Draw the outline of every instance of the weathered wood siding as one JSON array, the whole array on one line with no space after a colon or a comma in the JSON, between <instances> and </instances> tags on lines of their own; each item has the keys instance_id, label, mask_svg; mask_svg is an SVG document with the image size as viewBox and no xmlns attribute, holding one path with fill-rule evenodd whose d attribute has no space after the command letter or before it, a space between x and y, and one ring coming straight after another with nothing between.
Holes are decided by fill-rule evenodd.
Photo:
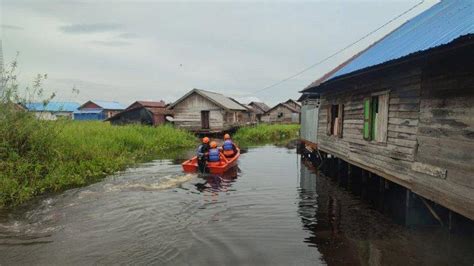
<instances>
[{"instance_id":1,"label":"weathered wood siding","mask_svg":"<svg viewBox=\"0 0 474 266\"><path fill-rule=\"evenodd\" d=\"M342 83L341 88L321 94L321 106L319 115L318 144L321 150L328 152L404 186L421 195L472 219L474 219L474 68L465 68L465 64L460 64L463 68L447 74L446 67L429 70L418 67L405 67L367 79L354 81L350 83ZM386 144L363 140L363 99L375 92L389 90L389 108L387 138ZM343 138L327 135L327 107L332 104L344 104Z\"/></svg>"},{"instance_id":2,"label":"weathered wood siding","mask_svg":"<svg viewBox=\"0 0 474 266\"><path fill-rule=\"evenodd\" d=\"M417 164L413 167L420 172L418 180L421 184L416 184L418 189L434 198L439 198L452 204L459 204L462 210L472 215L474 211L474 64L472 60L474 52L470 52L470 56L464 56L456 60L447 60L441 64L432 64L424 71L421 88L420 116L417 134L418 149L415 157Z\"/></svg>"},{"instance_id":3,"label":"weathered wood siding","mask_svg":"<svg viewBox=\"0 0 474 266\"><path fill-rule=\"evenodd\" d=\"M225 129L224 124L224 117L225 113L223 109L216 105L212 102L196 93L194 93L188 97L181 102L176 105L173 109L175 114L174 117L175 125L182 128L195 131L197 130L201 130L201 111L210 111L210 116L209 120L210 124L210 130L221 130Z\"/></svg>"},{"instance_id":4,"label":"weathered wood siding","mask_svg":"<svg viewBox=\"0 0 474 266\"><path fill-rule=\"evenodd\" d=\"M299 123L299 115L298 113L294 113L290 110L289 109L284 107L285 106L279 106L262 116L262 120L263 122L276 123ZM280 117L278 117L278 116L280 113L284 114ZM296 117L296 119L294 118L292 117Z\"/></svg>"},{"instance_id":5,"label":"weathered wood siding","mask_svg":"<svg viewBox=\"0 0 474 266\"><path fill-rule=\"evenodd\" d=\"M287 101L286 104L298 110L302 109L301 108L301 106L297 103L293 101Z\"/></svg>"},{"instance_id":6,"label":"weathered wood siding","mask_svg":"<svg viewBox=\"0 0 474 266\"><path fill-rule=\"evenodd\" d=\"M419 112L421 74L419 70L415 69L403 74L394 75L389 78L376 80L369 83L359 84L342 93L330 93L322 94L319 121L319 147L328 151L339 154L345 154L349 158L357 163L366 164L380 171L390 173L399 172L399 178L393 181L400 183L405 183L410 179L407 175L407 170L414 159L416 144L416 136ZM389 106L388 137L386 143L378 143L374 141L367 141L363 139L363 99L375 92L389 90ZM327 136L327 109L330 104L344 104L343 137Z\"/></svg>"},{"instance_id":7,"label":"weathered wood siding","mask_svg":"<svg viewBox=\"0 0 474 266\"><path fill-rule=\"evenodd\" d=\"M225 113L224 128L227 129L244 125L248 123L250 123L250 119L249 112L241 111L229 111Z\"/></svg>"}]
</instances>

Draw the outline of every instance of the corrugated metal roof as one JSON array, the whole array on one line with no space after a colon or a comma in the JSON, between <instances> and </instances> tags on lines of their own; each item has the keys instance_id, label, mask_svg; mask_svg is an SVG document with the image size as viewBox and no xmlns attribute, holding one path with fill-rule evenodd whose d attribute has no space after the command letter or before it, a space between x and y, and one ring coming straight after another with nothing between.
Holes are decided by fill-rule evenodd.
<instances>
[{"instance_id":1,"label":"corrugated metal roof","mask_svg":"<svg viewBox=\"0 0 474 266\"><path fill-rule=\"evenodd\" d=\"M28 110L33 111L38 111L59 112L75 112L80 105L78 103L72 102L50 102L45 105L41 102L37 102L35 103L29 103L25 104L25 106Z\"/></svg>"},{"instance_id":2,"label":"corrugated metal roof","mask_svg":"<svg viewBox=\"0 0 474 266\"><path fill-rule=\"evenodd\" d=\"M169 106L171 107L170 108L174 107L175 105L194 93L196 93L211 101L217 105L230 110L240 110L244 111L248 110L242 105L237 102L237 101L218 93L203 90L197 89L193 89L182 97Z\"/></svg>"},{"instance_id":3,"label":"corrugated metal roof","mask_svg":"<svg viewBox=\"0 0 474 266\"><path fill-rule=\"evenodd\" d=\"M139 101L135 102L137 103L143 106L143 107L147 107L156 108L166 107L166 103L162 100L160 101Z\"/></svg>"},{"instance_id":4,"label":"corrugated metal roof","mask_svg":"<svg viewBox=\"0 0 474 266\"><path fill-rule=\"evenodd\" d=\"M203 90L198 90L199 92L220 105L228 109L233 110L247 110L245 107L235 101L221 94Z\"/></svg>"},{"instance_id":5,"label":"corrugated metal roof","mask_svg":"<svg viewBox=\"0 0 474 266\"><path fill-rule=\"evenodd\" d=\"M269 113L275 109L276 108L280 106L282 106L286 108L295 113L300 113L300 110L297 109L286 103L280 103L276 105L264 113Z\"/></svg>"},{"instance_id":6,"label":"corrugated metal roof","mask_svg":"<svg viewBox=\"0 0 474 266\"><path fill-rule=\"evenodd\" d=\"M270 108L270 107L264 103L262 102L258 102L252 101L254 102L250 102L249 105L254 106L258 109L262 111L260 112L265 112L271 109Z\"/></svg>"},{"instance_id":7,"label":"corrugated metal roof","mask_svg":"<svg viewBox=\"0 0 474 266\"><path fill-rule=\"evenodd\" d=\"M91 101L104 109L117 110L121 110L125 109L125 106L118 102L114 101L101 101L93 100L95 101Z\"/></svg>"},{"instance_id":8,"label":"corrugated metal roof","mask_svg":"<svg viewBox=\"0 0 474 266\"><path fill-rule=\"evenodd\" d=\"M356 71L369 67L377 65L415 53L446 44L461 36L474 33L474 1L470 0L451 0L440 2L404 24L378 42L326 79L328 80Z\"/></svg>"}]
</instances>

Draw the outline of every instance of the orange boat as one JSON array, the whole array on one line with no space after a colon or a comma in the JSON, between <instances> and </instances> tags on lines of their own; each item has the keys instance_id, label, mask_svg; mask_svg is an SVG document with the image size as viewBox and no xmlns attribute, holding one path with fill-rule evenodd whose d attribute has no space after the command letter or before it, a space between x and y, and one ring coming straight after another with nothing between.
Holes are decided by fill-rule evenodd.
<instances>
[{"instance_id":1,"label":"orange boat","mask_svg":"<svg viewBox=\"0 0 474 266\"><path fill-rule=\"evenodd\" d=\"M240 150L241 149L237 148L237 152L233 157L229 158L225 157L221 152L221 160L218 162L207 162L207 169L208 167L210 173L213 174L223 174L229 169L237 165L237 161L240 156ZM196 155L192 158L182 163L183 170L186 172L197 172L198 168L198 160Z\"/></svg>"}]
</instances>

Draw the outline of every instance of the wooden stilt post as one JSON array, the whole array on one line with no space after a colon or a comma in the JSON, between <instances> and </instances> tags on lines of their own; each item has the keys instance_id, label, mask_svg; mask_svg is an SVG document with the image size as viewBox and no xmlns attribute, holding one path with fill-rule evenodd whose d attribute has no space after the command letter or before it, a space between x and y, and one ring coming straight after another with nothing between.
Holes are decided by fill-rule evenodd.
<instances>
[{"instance_id":1,"label":"wooden stilt post","mask_svg":"<svg viewBox=\"0 0 474 266\"><path fill-rule=\"evenodd\" d=\"M386 182L384 178L379 176L378 191L378 201L379 209L383 212L381 213L385 213L385 208L384 204L385 196L385 184Z\"/></svg>"},{"instance_id":2,"label":"wooden stilt post","mask_svg":"<svg viewBox=\"0 0 474 266\"><path fill-rule=\"evenodd\" d=\"M337 169L336 167L337 171L336 175L337 177L337 181L338 185L341 185L343 176L342 167L342 165L343 161L339 158L337 158Z\"/></svg>"},{"instance_id":3,"label":"wooden stilt post","mask_svg":"<svg viewBox=\"0 0 474 266\"><path fill-rule=\"evenodd\" d=\"M361 169L361 198L366 199L367 197L367 171L365 169Z\"/></svg>"},{"instance_id":4,"label":"wooden stilt post","mask_svg":"<svg viewBox=\"0 0 474 266\"><path fill-rule=\"evenodd\" d=\"M352 166L349 162L347 165L347 188L350 192L352 189Z\"/></svg>"},{"instance_id":5,"label":"wooden stilt post","mask_svg":"<svg viewBox=\"0 0 474 266\"><path fill-rule=\"evenodd\" d=\"M411 224L410 217L410 207L411 203L410 194L411 193L410 190L406 189L405 196L405 226L409 226Z\"/></svg>"},{"instance_id":6,"label":"wooden stilt post","mask_svg":"<svg viewBox=\"0 0 474 266\"><path fill-rule=\"evenodd\" d=\"M452 212L453 211L449 210L449 218L448 216L449 221L449 225L448 228L449 226L449 231L452 232L453 228L453 221Z\"/></svg>"}]
</instances>

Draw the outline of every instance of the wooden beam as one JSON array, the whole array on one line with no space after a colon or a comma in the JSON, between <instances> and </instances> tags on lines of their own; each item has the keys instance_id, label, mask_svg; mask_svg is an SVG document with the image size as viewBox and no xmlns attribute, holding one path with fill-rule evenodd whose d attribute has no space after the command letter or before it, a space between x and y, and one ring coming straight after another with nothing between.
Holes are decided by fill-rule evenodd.
<instances>
[{"instance_id":1,"label":"wooden beam","mask_svg":"<svg viewBox=\"0 0 474 266\"><path fill-rule=\"evenodd\" d=\"M443 225L444 227L444 224L440 217L437 214L433 208L428 204L424 198L420 197L420 198L424 204L436 220L438 220L438 221L442 227Z\"/></svg>"}]
</instances>

